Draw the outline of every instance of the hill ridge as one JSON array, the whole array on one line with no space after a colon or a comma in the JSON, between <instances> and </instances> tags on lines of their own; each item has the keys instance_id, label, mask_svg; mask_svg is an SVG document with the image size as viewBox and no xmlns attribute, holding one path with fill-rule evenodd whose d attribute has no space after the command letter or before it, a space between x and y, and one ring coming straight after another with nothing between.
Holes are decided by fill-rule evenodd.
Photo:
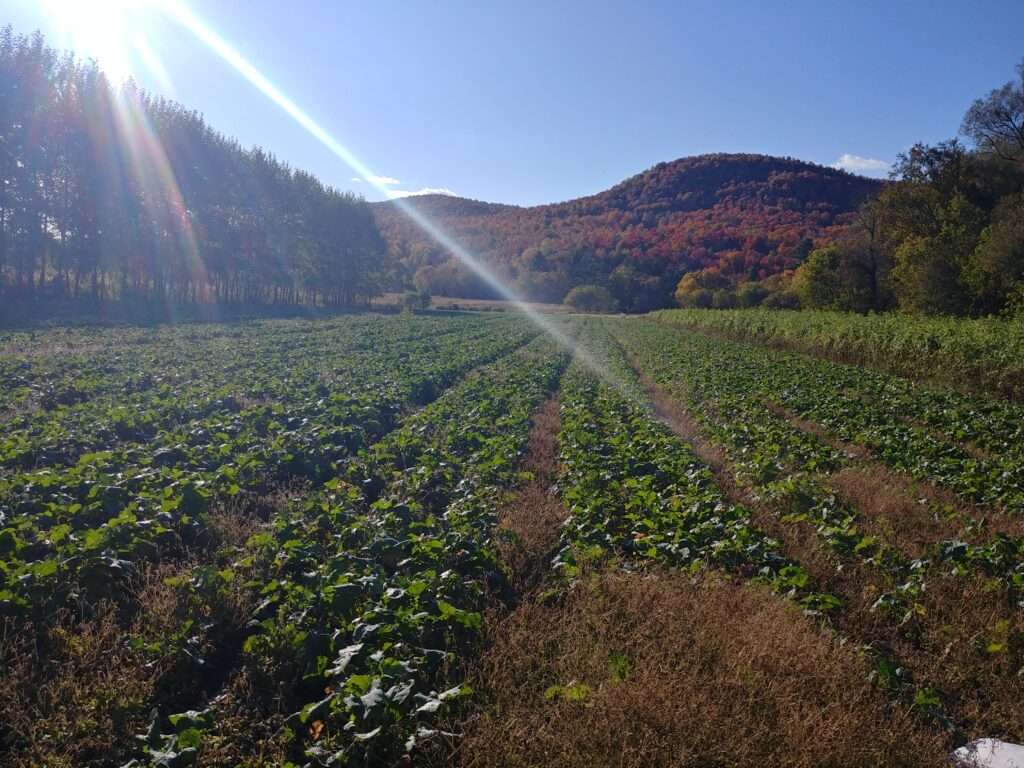
<instances>
[{"instance_id":1,"label":"hill ridge","mask_svg":"<svg viewBox=\"0 0 1024 768\"><path fill-rule=\"evenodd\" d=\"M461 243L489 263L529 299L559 302L573 286L591 282L613 288L624 308L638 311L669 305L676 282L685 272L709 268L759 279L797 266L808 244L821 244L839 237L856 207L884 183L794 158L745 153L710 153L659 163L600 192L562 202L525 207L437 195L405 199L450 232ZM435 294L487 298L490 290L415 227L392 202L375 203L372 208L391 251L403 266L406 279Z\"/></svg>"},{"instance_id":2,"label":"hill ridge","mask_svg":"<svg viewBox=\"0 0 1024 768\"><path fill-rule=\"evenodd\" d=\"M710 159L741 160L746 159L764 159L781 162L790 162L801 167L811 167L823 173L866 181L882 186L885 181L852 173L843 169L804 160L790 156L779 156L748 152L712 152L693 155L682 156L673 160L660 161L622 180L603 190L569 199L529 205L491 201L460 195L437 193L410 196L401 198L405 203L433 200L455 200L504 209L530 210L563 205L601 196L657 170L680 162ZM396 201L392 199L368 203L373 207L393 207Z\"/></svg>"}]
</instances>

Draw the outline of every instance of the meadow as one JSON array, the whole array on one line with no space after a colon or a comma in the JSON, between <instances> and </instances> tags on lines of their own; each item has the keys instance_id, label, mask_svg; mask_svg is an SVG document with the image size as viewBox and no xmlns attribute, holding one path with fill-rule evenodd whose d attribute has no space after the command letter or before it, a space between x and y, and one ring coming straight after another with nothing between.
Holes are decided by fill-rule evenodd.
<instances>
[{"instance_id":1,"label":"meadow","mask_svg":"<svg viewBox=\"0 0 1024 768\"><path fill-rule=\"evenodd\" d=\"M850 364L759 332L736 332L728 313L676 313L639 317L551 316L586 355L564 349L515 312L426 312L144 327L63 327L0 333L0 763L13 766L368 765L943 765L951 749L982 736L1024 741L1019 679L1024 672L1024 410L1004 384L1018 374L986 357L990 387L957 387L897 375L876 359Z\"/></svg>"}]
</instances>

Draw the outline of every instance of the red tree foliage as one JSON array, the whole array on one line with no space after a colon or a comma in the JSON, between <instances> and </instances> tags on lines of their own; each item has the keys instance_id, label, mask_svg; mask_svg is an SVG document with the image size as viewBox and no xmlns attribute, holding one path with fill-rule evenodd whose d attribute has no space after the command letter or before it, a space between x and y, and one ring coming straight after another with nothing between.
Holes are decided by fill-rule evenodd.
<instances>
[{"instance_id":1,"label":"red tree foliage","mask_svg":"<svg viewBox=\"0 0 1024 768\"><path fill-rule=\"evenodd\" d=\"M793 159L741 154L712 154L662 163L599 194L561 203L524 208L442 196L427 196L407 200L442 226L474 254L483 258L533 300L559 301L572 286L590 283L609 286L626 309L644 309L670 304L673 289L682 274L705 267L758 279L798 266L804 239L818 246L836 238L858 205L878 190L881 182ZM428 238L390 202L373 205L385 240L419 287L438 293L462 296L487 296L487 288L450 260L450 255Z\"/></svg>"}]
</instances>

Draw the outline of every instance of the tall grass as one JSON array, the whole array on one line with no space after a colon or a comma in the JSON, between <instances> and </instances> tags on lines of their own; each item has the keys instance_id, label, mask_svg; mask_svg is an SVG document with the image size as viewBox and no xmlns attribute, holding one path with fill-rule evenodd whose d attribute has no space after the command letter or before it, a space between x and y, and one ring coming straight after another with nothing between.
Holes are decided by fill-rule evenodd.
<instances>
[{"instance_id":1,"label":"tall grass","mask_svg":"<svg viewBox=\"0 0 1024 768\"><path fill-rule=\"evenodd\" d=\"M659 322L705 332L722 334L731 338L790 349L826 357L841 362L867 366L918 379L926 379L949 384L959 389L1024 400L1024 319L918 317L894 313L865 315L829 311L744 309L730 310L681 309L656 311L652 316Z\"/></svg>"}]
</instances>

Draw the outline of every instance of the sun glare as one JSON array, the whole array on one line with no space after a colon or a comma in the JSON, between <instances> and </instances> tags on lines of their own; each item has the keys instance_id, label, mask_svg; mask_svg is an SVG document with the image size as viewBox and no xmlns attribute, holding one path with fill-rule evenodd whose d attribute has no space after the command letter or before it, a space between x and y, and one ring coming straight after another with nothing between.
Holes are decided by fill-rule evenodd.
<instances>
[{"instance_id":1,"label":"sun glare","mask_svg":"<svg viewBox=\"0 0 1024 768\"><path fill-rule=\"evenodd\" d=\"M193 12L183 0L43 0L57 27L66 38L66 45L82 56L95 58L114 82L123 82L132 72L132 65L137 62L159 76L162 70L142 30L145 21L159 15L172 19L186 29L287 114L337 157L364 178L384 196L389 197L391 190L374 179L380 179L348 149L280 90L253 64ZM505 299L518 307L531 321L565 347L571 349L584 364L618 388L626 390L583 349L557 326L534 309L486 264L471 253L413 205L401 199L392 202L431 238L445 248ZM157 142L149 141L145 121L132 120L131 110L124 110L122 117L137 154L136 161L140 168L147 161L157 169L156 178L169 190L176 190L173 177Z\"/></svg>"},{"instance_id":2,"label":"sun glare","mask_svg":"<svg viewBox=\"0 0 1024 768\"><path fill-rule=\"evenodd\" d=\"M43 8L53 25L58 46L74 51L79 57L97 60L111 81L121 83L133 74L133 66L141 57L143 65L153 66L144 59L151 54L142 30L146 22L158 4L157 0L42 0ZM143 42L143 55L139 56L139 41Z\"/></svg>"},{"instance_id":3,"label":"sun glare","mask_svg":"<svg viewBox=\"0 0 1024 768\"><path fill-rule=\"evenodd\" d=\"M379 180L383 178L368 167L351 151L294 102L240 52L189 8L183 0L163 0L161 7L163 11L192 33L206 46L288 115L341 161L367 181L383 196L388 197L391 190ZM535 309L485 263L464 247L436 223L406 199L396 198L391 202L433 240L446 249L503 298L515 306L541 330L553 338L557 343L574 352L580 361L607 382L625 393L630 392L611 372L607 370L579 344L564 333L561 328Z\"/></svg>"}]
</instances>

